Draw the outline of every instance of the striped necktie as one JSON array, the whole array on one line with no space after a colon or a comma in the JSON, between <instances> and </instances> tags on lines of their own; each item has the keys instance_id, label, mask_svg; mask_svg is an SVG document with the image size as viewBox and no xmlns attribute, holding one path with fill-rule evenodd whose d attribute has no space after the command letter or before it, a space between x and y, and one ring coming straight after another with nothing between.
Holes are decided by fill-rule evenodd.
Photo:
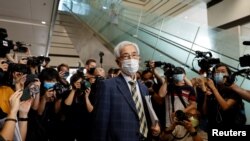
<instances>
[{"instance_id":1,"label":"striped necktie","mask_svg":"<svg viewBox=\"0 0 250 141\"><path fill-rule=\"evenodd\" d=\"M138 114L140 121L140 133L145 137L147 137L148 130L147 125L145 114L143 109L141 101L139 99L139 94L137 93L136 86L136 82L132 81L129 81L130 86L131 84L131 89L132 97L135 103Z\"/></svg>"}]
</instances>

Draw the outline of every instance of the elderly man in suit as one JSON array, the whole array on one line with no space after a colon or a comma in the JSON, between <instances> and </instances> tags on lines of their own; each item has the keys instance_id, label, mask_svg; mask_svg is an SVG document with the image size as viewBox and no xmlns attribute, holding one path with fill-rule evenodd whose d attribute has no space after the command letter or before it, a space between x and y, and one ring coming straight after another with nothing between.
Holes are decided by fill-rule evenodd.
<instances>
[{"instance_id":1,"label":"elderly man in suit","mask_svg":"<svg viewBox=\"0 0 250 141\"><path fill-rule=\"evenodd\" d=\"M116 77L102 81L98 84L99 88L96 94L96 103L94 107L93 128L93 140L96 141L151 141L153 136L158 136L160 132L160 128L159 124L152 124L150 118L147 105L145 100L145 96L149 94L148 93L146 86L136 80L136 73L139 68L139 60L140 58L139 53L139 49L137 44L127 41L123 41L116 46L114 50L116 61L121 70L121 74Z\"/></svg>"}]
</instances>

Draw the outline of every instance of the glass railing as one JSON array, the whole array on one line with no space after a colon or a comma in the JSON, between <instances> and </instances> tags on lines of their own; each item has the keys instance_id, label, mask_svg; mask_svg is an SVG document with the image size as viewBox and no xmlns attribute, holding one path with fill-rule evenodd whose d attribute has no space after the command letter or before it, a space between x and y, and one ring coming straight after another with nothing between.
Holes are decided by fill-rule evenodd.
<instances>
[{"instance_id":1,"label":"glass railing","mask_svg":"<svg viewBox=\"0 0 250 141\"><path fill-rule=\"evenodd\" d=\"M159 60L178 65L185 66L194 70L199 68L197 61L193 61L196 55L195 50L207 52L208 51L212 53L213 57L220 58L220 61L230 66L233 71L236 71L239 67L239 58L242 54L241 50L242 46L239 44L242 42L239 35L239 29L237 28L229 30L212 29L208 27L200 26L177 19L166 17L162 17L148 13L144 14L144 11L130 7L122 7L119 2L115 3L113 9L112 6L111 1L107 0L104 1L100 0L93 1L89 0L63 0L61 3L61 10L71 12L90 27L104 39L114 46L121 41L128 40L138 43L141 50L141 55L143 56L141 66L143 67L143 62L150 59ZM118 23L113 23L111 8L118 13L117 20Z\"/></svg>"},{"instance_id":2,"label":"glass railing","mask_svg":"<svg viewBox=\"0 0 250 141\"><path fill-rule=\"evenodd\" d=\"M64 0L59 10L68 11L90 27L95 32L114 47L119 41L127 40L135 42L139 45L141 53L141 68L145 67L144 61L149 60L163 61L168 63L172 63L176 66L185 66L186 72L190 78L195 77L198 75L199 66L195 51L211 52L214 58L220 58L220 61L226 64L234 71L241 69L239 66L239 59L243 54L250 53L242 43L245 36L240 35L239 33L243 33L243 29L237 28L233 28L229 30L224 30L201 26L178 19L167 17L162 17L148 13L144 14L144 11L130 7L123 7L118 0L113 8L118 14L116 18L112 17L111 8L112 10L111 1L107 0L94 0L96 1L88 0ZM246 88L250 83L249 79L243 75L237 77L237 82L241 87ZM244 32L246 30L250 31L249 29L244 29Z\"/></svg>"}]
</instances>

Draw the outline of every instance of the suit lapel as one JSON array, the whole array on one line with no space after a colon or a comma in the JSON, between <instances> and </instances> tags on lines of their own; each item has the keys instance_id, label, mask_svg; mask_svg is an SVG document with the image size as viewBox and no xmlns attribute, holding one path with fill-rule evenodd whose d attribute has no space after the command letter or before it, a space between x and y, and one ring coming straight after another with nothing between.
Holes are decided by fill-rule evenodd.
<instances>
[{"instance_id":1,"label":"suit lapel","mask_svg":"<svg viewBox=\"0 0 250 141\"><path fill-rule=\"evenodd\" d=\"M126 82L122 75L120 75L116 78L118 78L116 81L118 89L125 99L136 114L138 116L134 101L133 101L130 90L129 91L129 87L128 87Z\"/></svg>"}]
</instances>

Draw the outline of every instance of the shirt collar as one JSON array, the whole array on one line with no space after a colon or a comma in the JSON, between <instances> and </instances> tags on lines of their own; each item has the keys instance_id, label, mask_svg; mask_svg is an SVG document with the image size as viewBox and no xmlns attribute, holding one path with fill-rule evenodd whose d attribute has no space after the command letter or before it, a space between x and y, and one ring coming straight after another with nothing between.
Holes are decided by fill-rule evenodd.
<instances>
[{"instance_id":1,"label":"shirt collar","mask_svg":"<svg viewBox=\"0 0 250 141\"><path fill-rule=\"evenodd\" d=\"M122 75L128 84L129 81L137 81L136 78L136 76L134 80L131 80L133 79L129 76L128 76L122 72L121 73Z\"/></svg>"}]
</instances>

